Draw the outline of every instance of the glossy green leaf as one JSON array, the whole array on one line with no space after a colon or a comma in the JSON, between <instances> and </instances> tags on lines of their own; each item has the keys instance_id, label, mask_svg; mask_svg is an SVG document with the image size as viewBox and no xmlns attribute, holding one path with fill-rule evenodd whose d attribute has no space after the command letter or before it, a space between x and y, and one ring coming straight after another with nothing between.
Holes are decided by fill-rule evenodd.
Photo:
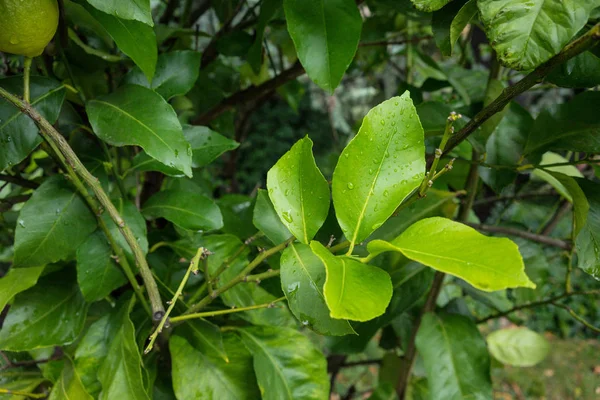
<instances>
[{"instance_id":1,"label":"glossy green leaf","mask_svg":"<svg viewBox=\"0 0 600 400\"><path fill-rule=\"evenodd\" d=\"M240 144L214 131L207 127L201 126L183 125L183 132L186 139L190 144L193 152L192 161L192 168L198 168L203 167L211 163L224 153L236 149Z\"/></svg>"},{"instance_id":2,"label":"glossy green leaf","mask_svg":"<svg viewBox=\"0 0 600 400\"><path fill-rule=\"evenodd\" d=\"M74 279L70 279L64 272L60 271L43 278L32 288L17 295L13 303L0 331L0 350L21 351L59 345L65 345L73 342L82 330L87 314L87 306Z\"/></svg>"},{"instance_id":3,"label":"glossy green leaf","mask_svg":"<svg viewBox=\"0 0 600 400\"><path fill-rule=\"evenodd\" d=\"M574 202L569 189L563 185L563 180L559 176L572 177L583 177L580 171L573 165L564 165L562 166L558 166L534 169L531 175L533 180L540 179L545 181L555 188L558 193L565 197L569 202ZM568 163L569 161L559 154L549 152L545 152L540 162L540 166L562 163Z\"/></svg>"},{"instance_id":4,"label":"glossy green leaf","mask_svg":"<svg viewBox=\"0 0 600 400\"><path fill-rule=\"evenodd\" d=\"M118 328L111 320L115 315L106 314L91 324L79 342L74 357L76 370L79 375L84 386L88 392L95 397L99 394L102 388L97 376L97 373L108 351L108 346L111 338Z\"/></svg>"},{"instance_id":5,"label":"glossy green leaf","mask_svg":"<svg viewBox=\"0 0 600 400\"><path fill-rule=\"evenodd\" d=\"M173 388L178 400L252 400L260 398L260 393L257 386L252 363L252 358L239 339L232 334L224 335L226 350L229 357L229 362L212 357L181 336L172 336L169 341L172 363Z\"/></svg>"},{"instance_id":6,"label":"glossy green leaf","mask_svg":"<svg viewBox=\"0 0 600 400\"><path fill-rule=\"evenodd\" d=\"M215 358L219 358L226 362L230 362L224 346L223 337L219 328L219 327L208 321L203 319L194 319L177 329L176 334L184 338L194 347L205 355Z\"/></svg>"},{"instance_id":7,"label":"glossy green leaf","mask_svg":"<svg viewBox=\"0 0 600 400\"><path fill-rule=\"evenodd\" d=\"M323 290L324 296L332 318L347 319L357 321L366 321L374 318L384 313L391 299L393 289L389 274L383 270L374 266L362 263L351 258L334 256L328 249L318 242L313 241L310 248L321 260L325 266L326 272L326 278Z\"/></svg>"},{"instance_id":8,"label":"glossy green leaf","mask_svg":"<svg viewBox=\"0 0 600 400\"><path fill-rule=\"evenodd\" d=\"M270 169L267 175L267 186L270 198L275 209L281 220L291 233L303 243L308 244L325 221L329 210L329 185L316 165L312 152L313 143L307 136L295 143L290 150L280 158L276 164Z\"/></svg>"},{"instance_id":9,"label":"glossy green leaf","mask_svg":"<svg viewBox=\"0 0 600 400\"><path fill-rule=\"evenodd\" d=\"M411 0L414 5L418 10L426 12L431 12L439 10L447 4L453 0Z\"/></svg>"},{"instance_id":10,"label":"glossy green leaf","mask_svg":"<svg viewBox=\"0 0 600 400\"><path fill-rule=\"evenodd\" d=\"M58 380L53 387L48 400L93 400L92 396L87 392L77 372L74 367L72 360L68 357L66 357L63 370Z\"/></svg>"},{"instance_id":11,"label":"glossy green leaf","mask_svg":"<svg viewBox=\"0 0 600 400\"><path fill-rule=\"evenodd\" d=\"M400 204L421 182L425 173L425 152L423 130L408 91L400 97L394 97L371 109L364 119L358 134L354 137L341 154L333 175L332 190L337 219L346 237L353 245L362 241L383 224Z\"/></svg>"},{"instance_id":12,"label":"glossy green leaf","mask_svg":"<svg viewBox=\"0 0 600 400\"><path fill-rule=\"evenodd\" d=\"M152 81L156 67L158 54L156 38L154 31L151 26L135 20L122 19L98 10L86 3L83 3L86 9L104 28L116 43L120 50L132 59L134 63L140 67L149 81ZM121 3L121 0L111 0L111 3ZM104 3L104 0L93 0L99 3ZM132 0L135 1L145 1L143 0Z\"/></svg>"},{"instance_id":13,"label":"glossy green leaf","mask_svg":"<svg viewBox=\"0 0 600 400\"><path fill-rule=\"evenodd\" d=\"M550 346L547 340L541 335L524 327L516 329L512 328L498 330L493 332L487 336L487 342L491 355L504 364L519 367L528 367L533 366L543 361L549 352Z\"/></svg>"},{"instance_id":14,"label":"glossy green leaf","mask_svg":"<svg viewBox=\"0 0 600 400\"><path fill-rule=\"evenodd\" d=\"M102 299L109 295L112 291L121 286L127 281L125 276L118 265L113 258L113 253L106 237L101 231L97 231L88 237L86 241L77 249L77 277L80 289L86 301L91 302L97 301Z\"/></svg>"},{"instance_id":15,"label":"glossy green leaf","mask_svg":"<svg viewBox=\"0 0 600 400\"><path fill-rule=\"evenodd\" d=\"M354 0L284 0L284 7L288 31L294 43L299 59L312 81L326 91L332 92L339 84L346 70L350 64L356 52L361 33L362 19Z\"/></svg>"},{"instance_id":16,"label":"glossy green leaf","mask_svg":"<svg viewBox=\"0 0 600 400\"><path fill-rule=\"evenodd\" d=\"M146 392L142 375L142 360L135 339L135 328L129 317L129 314L133 305L133 301L129 301L129 303L122 306L118 316L118 327L111 339L107 354L98 370L98 378L102 386L101 398L106 399L113 399L149 400L150 398Z\"/></svg>"},{"instance_id":17,"label":"glossy green leaf","mask_svg":"<svg viewBox=\"0 0 600 400\"><path fill-rule=\"evenodd\" d=\"M0 310L3 310L6 305L11 301L14 296L23 291L26 290L35 285L44 268L45 267L33 267L29 268L11 268L4 276L0 278Z\"/></svg>"},{"instance_id":18,"label":"glossy green leaf","mask_svg":"<svg viewBox=\"0 0 600 400\"><path fill-rule=\"evenodd\" d=\"M543 110L537 118L528 138L525 150L525 154L544 152L548 150L568 150L582 152L600 152L600 136L597 132L600 128L600 113L595 112L600 106L600 92L587 91L578 95L568 102L557 106L554 112Z\"/></svg>"},{"instance_id":19,"label":"glossy green leaf","mask_svg":"<svg viewBox=\"0 0 600 400\"><path fill-rule=\"evenodd\" d=\"M150 4L150 0L86 0L90 5L103 12L125 20L135 20L151 26L155 25L153 23Z\"/></svg>"},{"instance_id":20,"label":"glossy green leaf","mask_svg":"<svg viewBox=\"0 0 600 400\"><path fill-rule=\"evenodd\" d=\"M322 289L326 279L326 269L322 262L311 250L309 246L302 244L292 244L284 250L280 260L281 280L281 287L286 296L291 310L299 321L319 334L337 336L355 333L348 321L331 318Z\"/></svg>"},{"instance_id":21,"label":"glossy green leaf","mask_svg":"<svg viewBox=\"0 0 600 400\"><path fill-rule=\"evenodd\" d=\"M407 229L399 236L390 242L375 240L368 244L368 250L373 255L388 251L397 251L409 258L431 267L439 271L459 277L479 289L486 291L491 291L515 287L524 287L535 288L535 284L531 282L525 273L523 261L516 244L507 238L486 237L469 226L444 218L433 217L419 221Z\"/></svg>"},{"instance_id":22,"label":"glossy green leaf","mask_svg":"<svg viewBox=\"0 0 600 400\"><path fill-rule=\"evenodd\" d=\"M169 166L182 171L187 175L191 176L192 151L190 146L183 135L182 128L173 109L160 95L149 89L136 85L126 85L107 95L91 100L87 104L86 109L89 119L94 131L99 138L108 143L115 146L136 145L141 146L148 155Z\"/></svg>"},{"instance_id":23,"label":"glossy green leaf","mask_svg":"<svg viewBox=\"0 0 600 400\"><path fill-rule=\"evenodd\" d=\"M591 10L600 4L595 0L569 0L559 1L537 0L524 1L520 0L478 0L477 4L480 12L480 16L491 44L497 53L499 59L505 66L518 70L529 70L534 68L556 55L576 34L587 23Z\"/></svg>"},{"instance_id":24,"label":"glossy green leaf","mask_svg":"<svg viewBox=\"0 0 600 400\"><path fill-rule=\"evenodd\" d=\"M587 199L589 206L589 211L586 216L585 223L579 232L575 241L575 246L578 258L578 266L586 272L598 280L600 280L600 185L584 180L580 180L579 183ZM577 208L582 208L578 205L582 203L585 209L585 203L582 201L575 204L575 214L581 213Z\"/></svg>"},{"instance_id":25,"label":"glossy green leaf","mask_svg":"<svg viewBox=\"0 0 600 400\"><path fill-rule=\"evenodd\" d=\"M248 51L247 60L256 75L260 73L260 72L263 61L263 44L265 28L278 10L282 5L282 0L264 0L261 4L259 17L256 26L256 30L254 42Z\"/></svg>"},{"instance_id":26,"label":"glossy green leaf","mask_svg":"<svg viewBox=\"0 0 600 400\"><path fill-rule=\"evenodd\" d=\"M255 227L265 234L268 239L275 244L279 244L289 239L292 235L283 223L277 214L273 206L266 190L259 189L257 195L253 213L253 223Z\"/></svg>"},{"instance_id":27,"label":"glossy green leaf","mask_svg":"<svg viewBox=\"0 0 600 400\"><path fill-rule=\"evenodd\" d=\"M590 51L586 51L563 63L558 66L546 77L546 81L562 87L575 88L580 88L593 87L600 84L600 58Z\"/></svg>"},{"instance_id":28,"label":"glossy green leaf","mask_svg":"<svg viewBox=\"0 0 600 400\"><path fill-rule=\"evenodd\" d=\"M0 171L17 164L24 159L42 142L42 138L38 134L38 129L33 120L3 99L0 99ZM56 122L65 96L65 88L58 82L47 77L34 76L30 77L30 93L31 103L38 112L51 123ZM19 94L23 92L23 79L20 75L8 78L0 79L0 86L10 92Z\"/></svg>"},{"instance_id":29,"label":"glossy green leaf","mask_svg":"<svg viewBox=\"0 0 600 400\"><path fill-rule=\"evenodd\" d=\"M176 177L184 177L185 175L183 172L175 168L170 167L149 156L148 154L141 150L132 160L132 167L126 172L129 173L135 170L139 172L152 171L157 171L167 176Z\"/></svg>"},{"instance_id":30,"label":"glossy green leaf","mask_svg":"<svg viewBox=\"0 0 600 400\"><path fill-rule=\"evenodd\" d=\"M483 143L487 143L487 141L491 135L495 130L506 114L509 108L507 105L504 108L487 119L481 126L477 135L483 139ZM495 99L501 95L505 87L504 83L502 81L495 79L488 80L484 101L484 106L491 104Z\"/></svg>"},{"instance_id":31,"label":"glossy green leaf","mask_svg":"<svg viewBox=\"0 0 600 400\"><path fill-rule=\"evenodd\" d=\"M327 374L327 364L324 356L312 343L309 339L294 329L264 326L255 326L238 330L243 342L253 355L254 368L263 400L294 400L299 399L312 400L321 400L329 397L329 380Z\"/></svg>"},{"instance_id":32,"label":"glossy green leaf","mask_svg":"<svg viewBox=\"0 0 600 400\"><path fill-rule=\"evenodd\" d=\"M76 250L96 228L96 218L72 186L60 174L47 179L35 192L30 199L26 202L19 215L15 236L15 246L14 267L32 267L41 266L74 256Z\"/></svg>"},{"instance_id":33,"label":"glossy green leaf","mask_svg":"<svg viewBox=\"0 0 600 400\"><path fill-rule=\"evenodd\" d=\"M445 56L450 56L457 41L465 27L478 12L476 2L476 0L470 0L466 2L456 0L440 10L433 13L432 20L432 29L434 33L434 37L437 45Z\"/></svg>"},{"instance_id":34,"label":"glossy green leaf","mask_svg":"<svg viewBox=\"0 0 600 400\"><path fill-rule=\"evenodd\" d=\"M143 206L142 211L145 216L152 219L162 217L185 229L194 230L212 230L221 228L223 225L223 219L219 207L210 199L202 195L194 193L166 190L157 193L150 198Z\"/></svg>"},{"instance_id":35,"label":"glossy green leaf","mask_svg":"<svg viewBox=\"0 0 600 400\"><path fill-rule=\"evenodd\" d=\"M476 325L466 317L454 314L439 314L427 313L423 318L416 339L416 345L418 352L422 355L428 379L430 398L434 399L461 400L466 399L487 400L492 398L492 387L490 373L490 360L485 341L479 332Z\"/></svg>"},{"instance_id":36,"label":"glossy green leaf","mask_svg":"<svg viewBox=\"0 0 600 400\"><path fill-rule=\"evenodd\" d=\"M150 84L142 71L139 67L132 69L124 78L124 83L134 84L153 89L167 100L179 95L184 95L191 90L199 76L201 56L199 52L187 50L182 50L161 54L158 58L155 73Z\"/></svg>"}]
</instances>

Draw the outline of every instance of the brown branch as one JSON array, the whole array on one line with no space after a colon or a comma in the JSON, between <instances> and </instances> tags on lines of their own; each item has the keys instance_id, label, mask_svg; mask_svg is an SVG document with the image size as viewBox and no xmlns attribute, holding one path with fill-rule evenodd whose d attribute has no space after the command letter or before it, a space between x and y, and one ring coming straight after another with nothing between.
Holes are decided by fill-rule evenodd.
<instances>
[{"instance_id":1,"label":"brown branch","mask_svg":"<svg viewBox=\"0 0 600 400\"><path fill-rule=\"evenodd\" d=\"M29 195L16 195L18 196L13 196L8 198L2 199L0 199L0 212L4 212L9 210L16 204L22 203L27 201L31 196Z\"/></svg>"},{"instance_id":2,"label":"brown branch","mask_svg":"<svg viewBox=\"0 0 600 400\"><path fill-rule=\"evenodd\" d=\"M412 43L414 44L422 41L429 40L433 38L431 35L426 35L428 36L409 38L410 39L392 40L384 40L368 42L363 42L359 43L359 47L383 46L392 45L396 45Z\"/></svg>"},{"instance_id":3,"label":"brown branch","mask_svg":"<svg viewBox=\"0 0 600 400\"><path fill-rule=\"evenodd\" d=\"M470 135L480 126L492 116L501 111L514 98L539 83L557 66L561 64L594 46L600 39L600 23L592 27L588 32L566 46L563 50L546 62L539 66L532 72L512 86L505 89L502 92L494 101L484 108L472 119L454 136L450 140L444 152L445 155L453 149Z\"/></svg>"},{"instance_id":4,"label":"brown branch","mask_svg":"<svg viewBox=\"0 0 600 400\"><path fill-rule=\"evenodd\" d=\"M35 182L22 178L18 176L7 175L5 174L0 174L0 181L3 181L21 186L26 188L35 189L40 186L39 185L39 184Z\"/></svg>"},{"instance_id":5,"label":"brown branch","mask_svg":"<svg viewBox=\"0 0 600 400\"><path fill-rule=\"evenodd\" d=\"M551 219L544 227L541 231L541 235L549 235L553 231L563 218L570 212L572 208L572 204L568 201L564 200Z\"/></svg>"},{"instance_id":6,"label":"brown branch","mask_svg":"<svg viewBox=\"0 0 600 400\"><path fill-rule=\"evenodd\" d=\"M554 238L544 235L537 234L513 228L487 225L483 224L477 224L466 222L464 223L480 231L492 233L497 233L519 237L532 241L556 247L567 250L571 250L572 244L566 241Z\"/></svg>"},{"instance_id":7,"label":"brown branch","mask_svg":"<svg viewBox=\"0 0 600 400\"><path fill-rule=\"evenodd\" d=\"M217 105L203 114L194 119L192 123L196 125L205 125L223 113L241 104L255 100L259 100L269 95L282 85L296 78L304 73L304 69L300 63L296 62L293 66L279 74L279 75L265 82L258 86L252 86L244 90L240 91L225 99Z\"/></svg>"}]
</instances>

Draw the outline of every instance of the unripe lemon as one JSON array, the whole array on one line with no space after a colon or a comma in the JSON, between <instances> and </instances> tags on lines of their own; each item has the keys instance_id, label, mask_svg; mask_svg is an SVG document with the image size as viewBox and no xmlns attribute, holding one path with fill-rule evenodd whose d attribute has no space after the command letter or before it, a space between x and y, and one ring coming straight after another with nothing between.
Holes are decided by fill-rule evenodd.
<instances>
[{"instance_id":1,"label":"unripe lemon","mask_svg":"<svg viewBox=\"0 0 600 400\"><path fill-rule=\"evenodd\" d=\"M0 51L30 57L39 56L55 34L58 24L58 5L56 0L0 0Z\"/></svg>"}]
</instances>

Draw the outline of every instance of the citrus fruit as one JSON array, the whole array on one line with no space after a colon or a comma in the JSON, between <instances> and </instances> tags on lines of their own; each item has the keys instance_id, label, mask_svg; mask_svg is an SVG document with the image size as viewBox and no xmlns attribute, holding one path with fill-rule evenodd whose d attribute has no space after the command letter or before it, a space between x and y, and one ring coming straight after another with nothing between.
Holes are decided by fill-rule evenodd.
<instances>
[{"instance_id":1,"label":"citrus fruit","mask_svg":"<svg viewBox=\"0 0 600 400\"><path fill-rule=\"evenodd\" d=\"M56 0L0 0L0 51L30 57L39 56L55 34L58 24L58 5Z\"/></svg>"}]
</instances>

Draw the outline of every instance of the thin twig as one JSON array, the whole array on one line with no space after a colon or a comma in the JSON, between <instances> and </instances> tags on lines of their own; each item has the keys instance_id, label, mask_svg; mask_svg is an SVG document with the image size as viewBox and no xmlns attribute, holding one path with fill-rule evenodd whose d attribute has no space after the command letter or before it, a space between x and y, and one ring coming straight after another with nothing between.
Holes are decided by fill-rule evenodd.
<instances>
[{"instance_id":1,"label":"thin twig","mask_svg":"<svg viewBox=\"0 0 600 400\"><path fill-rule=\"evenodd\" d=\"M47 396L47 394L41 394L31 393L15 390L0 388L0 394L8 394L18 396L23 396L35 399L45 399Z\"/></svg>"},{"instance_id":2,"label":"thin twig","mask_svg":"<svg viewBox=\"0 0 600 400\"><path fill-rule=\"evenodd\" d=\"M595 332L600 333L600 328L597 327L593 325L582 317L578 315L575 311L568 306L567 305L555 303L550 303L555 306L563 309L567 311L572 317L585 326Z\"/></svg>"},{"instance_id":3,"label":"thin twig","mask_svg":"<svg viewBox=\"0 0 600 400\"><path fill-rule=\"evenodd\" d=\"M39 187L39 183L25 179L19 176L15 176L3 174L0 174L0 181L9 182L7 183L15 184L22 187L31 189L35 189Z\"/></svg>"},{"instance_id":4,"label":"thin twig","mask_svg":"<svg viewBox=\"0 0 600 400\"><path fill-rule=\"evenodd\" d=\"M285 296L275 300L271 302L252 306L236 308L225 310L212 311L206 312L189 314L185 314L180 316L174 317L171 320L172 323L178 323L186 320L198 318L204 318L217 316L240 312L249 311L258 309L269 308L274 308L276 303L285 299Z\"/></svg>"}]
</instances>

